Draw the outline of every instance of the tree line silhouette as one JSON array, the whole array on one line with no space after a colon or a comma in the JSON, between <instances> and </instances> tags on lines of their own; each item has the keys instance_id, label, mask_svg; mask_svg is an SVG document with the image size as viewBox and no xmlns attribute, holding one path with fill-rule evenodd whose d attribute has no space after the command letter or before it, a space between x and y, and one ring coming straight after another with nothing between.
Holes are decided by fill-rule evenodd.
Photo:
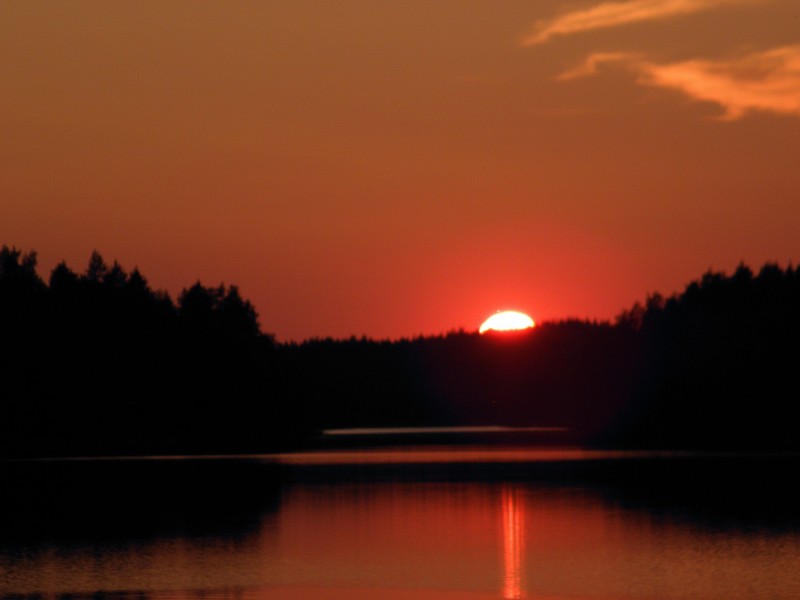
<instances>
[{"instance_id":1,"label":"tree line silhouette","mask_svg":"<svg viewBox=\"0 0 800 600\"><path fill-rule=\"evenodd\" d=\"M108 267L98 252L93 253L85 272L77 275L62 263L55 268L46 284L36 272L36 254L3 247L0 251L0 320L3 418L0 422L0 451L2 455L164 454L168 453L248 451L273 447L292 437L290 411L269 396L271 358L275 349L274 339L260 332L256 312L234 286L205 287L199 282L182 292L175 303L166 293L152 290L138 269L128 274L117 262Z\"/></svg>"},{"instance_id":2,"label":"tree line silhouette","mask_svg":"<svg viewBox=\"0 0 800 600\"><path fill-rule=\"evenodd\" d=\"M75 274L64 262L54 268L47 283L37 274L37 255L4 246L0 251L0 411L0 456L256 453L300 446L321 429L341 427L498 424L567 427L570 442L601 446L780 450L800 448L795 428L800 412L796 374L800 350L800 269L767 264L756 274L743 264L730 276L712 271L669 298L655 294L621 314L613 323L575 320L545 323L532 330L508 335L458 331L444 335L392 341L318 339L281 345L261 330L255 308L232 286L204 287L199 281L173 300L164 292L152 290L137 268L128 273L116 261L110 266L94 251L84 272Z\"/></svg>"}]
</instances>

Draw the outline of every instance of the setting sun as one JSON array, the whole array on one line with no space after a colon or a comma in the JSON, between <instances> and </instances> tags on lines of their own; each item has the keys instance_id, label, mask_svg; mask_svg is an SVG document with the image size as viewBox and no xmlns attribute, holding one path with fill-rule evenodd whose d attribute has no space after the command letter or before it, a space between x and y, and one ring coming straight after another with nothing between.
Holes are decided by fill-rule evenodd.
<instances>
[{"instance_id":1,"label":"setting sun","mask_svg":"<svg viewBox=\"0 0 800 600\"><path fill-rule=\"evenodd\" d=\"M535 326L533 319L526 314L516 311L498 311L483 322L479 329L481 334L491 330L498 331L510 331L528 329Z\"/></svg>"}]
</instances>

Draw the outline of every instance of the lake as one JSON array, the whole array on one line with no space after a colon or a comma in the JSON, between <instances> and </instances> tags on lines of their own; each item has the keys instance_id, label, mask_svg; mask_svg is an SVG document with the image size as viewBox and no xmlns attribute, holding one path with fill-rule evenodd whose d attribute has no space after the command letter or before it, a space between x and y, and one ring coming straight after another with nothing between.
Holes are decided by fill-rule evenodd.
<instances>
[{"instance_id":1,"label":"lake","mask_svg":"<svg viewBox=\"0 0 800 600\"><path fill-rule=\"evenodd\" d=\"M639 453L460 445L434 447L333 450L251 457L22 461L0 463L0 595L6 599L191 599L219 600L326 599L467 600L513 598L614 600L800 598L800 494L793 486L800 460L796 455Z\"/></svg>"}]
</instances>

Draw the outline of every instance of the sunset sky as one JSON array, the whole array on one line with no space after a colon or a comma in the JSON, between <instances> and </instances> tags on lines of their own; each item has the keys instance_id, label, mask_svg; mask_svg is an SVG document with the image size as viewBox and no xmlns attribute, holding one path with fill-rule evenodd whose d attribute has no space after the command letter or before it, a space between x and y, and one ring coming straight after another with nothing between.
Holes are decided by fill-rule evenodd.
<instances>
[{"instance_id":1,"label":"sunset sky","mask_svg":"<svg viewBox=\"0 0 800 600\"><path fill-rule=\"evenodd\" d=\"M38 252L43 277L61 260L82 272L93 249L131 269L137 265L153 287L175 294L200 279L205 285L236 284L260 313L262 328L282 340L359 335L394 338L477 327L495 309L521 309L538 321L570 317L611 318L651 291L671 294L710 268L731 272L740 263L800 261L800 4L795 0L630 0L618 2L532 0L423 0L85 1L4 0L0 5L0 243Z\"/></svg>"}]
</instances>

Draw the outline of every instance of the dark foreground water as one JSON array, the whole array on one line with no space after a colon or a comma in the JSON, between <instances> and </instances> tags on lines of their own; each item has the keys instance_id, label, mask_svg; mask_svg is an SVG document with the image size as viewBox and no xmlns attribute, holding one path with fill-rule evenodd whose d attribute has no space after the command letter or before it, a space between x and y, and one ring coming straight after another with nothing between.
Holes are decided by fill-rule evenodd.
<instances>
[{"instance_id":1,"label":"dark foreground water","mask_svg":"<svg viewBox=\"0 0 800 600\"><path fill-rule=\"evenodd\" d=\"M227 459L111 460L0 463L0 597L7 599L221 599L456 599L523 598L572 599L800 599L800 493L794 488L800 459L790 456L604 453L463 447L345 451Z\"/></svg>"}]
</instances>

